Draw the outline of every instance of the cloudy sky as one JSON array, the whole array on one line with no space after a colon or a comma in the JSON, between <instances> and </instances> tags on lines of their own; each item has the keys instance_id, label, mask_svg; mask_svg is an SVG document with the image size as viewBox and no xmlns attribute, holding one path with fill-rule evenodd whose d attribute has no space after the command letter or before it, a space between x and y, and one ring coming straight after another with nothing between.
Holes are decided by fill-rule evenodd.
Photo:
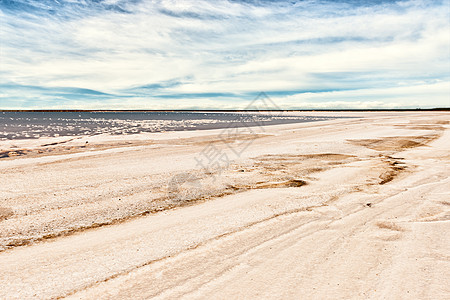
<instances>
[{"instance_id":1,"label":"cloudy sky","mask_svg":"<svg viewBox=\"0 0 450 300\"><path fill-rule=\"evenodd\" d=\"M266 92L280 108L291 109L332 108L387 108L450 107L450 0L434 1L353 1L267 1L195 0L190 1L148 0L0 0L0 109L64 108L85 109L242 109L261 91Z\"/></svg>"}]
</instances>

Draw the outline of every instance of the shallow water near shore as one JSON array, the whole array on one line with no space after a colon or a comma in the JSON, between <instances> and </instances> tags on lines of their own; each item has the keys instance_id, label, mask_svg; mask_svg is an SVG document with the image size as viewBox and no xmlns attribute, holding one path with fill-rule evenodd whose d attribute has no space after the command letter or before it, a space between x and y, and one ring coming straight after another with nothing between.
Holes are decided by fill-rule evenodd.
<instances>
[{"instance_id":1,"label":"shallow water near shore","mask_svg":"<svg viewBox=\"0 0 450 300\"><path fill-rule=\"evenodd\" d=\"M0 112L0 140L33 139L43 137L66 136L108 134L118 135L125 134L134 134L144 132L152 132L198 130L215 129L241 126L259 126L317 121L332 119L332 117L318 116L288 115L278 111L270 112L189 112L175 112L171 111L163 112L109 112L92 112Z\"/></svg>"}]
</instances>

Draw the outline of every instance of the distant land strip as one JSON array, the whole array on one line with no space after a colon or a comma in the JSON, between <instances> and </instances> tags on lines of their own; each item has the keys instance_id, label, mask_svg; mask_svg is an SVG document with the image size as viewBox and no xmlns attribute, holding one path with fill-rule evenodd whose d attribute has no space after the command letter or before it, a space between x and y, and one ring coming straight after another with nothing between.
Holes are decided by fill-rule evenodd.
<instances>
[{"instance_id":1,"label":"distant land strip","mask_svg":"<svg viewBox=\"0 0 450 300\"><path fill-rule=\"evenodd\" d=\"M394 111L437 111L450 111L450 107L445 107L443 108L427 108L405 109L294 109L266 110L224 110L204 109L200 110L194 109L184 109L162 110L137 109L125 110L104 110L106 109L98 110L89 110L67 109L63 110L53 109L25 110L10 109L0 109L0 112L269 112L273 111L292 112L319 112L323 111L338 112L376 112L383 111L381 112Z\"/></svg>"}]
</instances>

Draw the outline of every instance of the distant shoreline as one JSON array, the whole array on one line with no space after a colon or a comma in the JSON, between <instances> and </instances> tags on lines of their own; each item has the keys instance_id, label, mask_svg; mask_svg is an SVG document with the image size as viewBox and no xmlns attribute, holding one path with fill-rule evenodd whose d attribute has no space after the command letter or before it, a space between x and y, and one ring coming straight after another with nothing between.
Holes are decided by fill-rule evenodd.
<instances>
[{"instance_id":1,"label":"distant shoreline","mask_svg":"<svg viewBox=\"0 0 450 300\"><path fill-rule=\"evenodd\" d=\"M404 111L411 111L415 112L422 111L450 111L450 107L446 108L428 108L406 109L318 109L280 110L218 110L210 109L206 110L186 109L162 110L133 109L129 110L90 110L64 109L62 110L54 109L28 110L0 109L0 112L269 112L273 111L290 112L357 112L387 112L391 111L395 112Z\"/></svg>"}]
</instances>

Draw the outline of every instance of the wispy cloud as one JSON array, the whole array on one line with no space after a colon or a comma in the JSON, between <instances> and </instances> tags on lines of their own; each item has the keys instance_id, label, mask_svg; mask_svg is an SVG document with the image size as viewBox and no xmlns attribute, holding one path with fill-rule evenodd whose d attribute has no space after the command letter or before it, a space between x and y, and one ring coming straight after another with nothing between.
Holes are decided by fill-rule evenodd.
<instances>
[{"instance_id":1,"label":"wispy cloud","mask_svg":"<svg viewBox=\"0 0 450 300\"><path fill-rule=\"evenodd\" d=\"M216 108L241 108L260 91L266 91L284 108L403 107L421 107L450 106L450 1L224 1L179 1L109 0L99 1L77 0L0 0L0 108Z\"/></svg>"}]
</instances>

